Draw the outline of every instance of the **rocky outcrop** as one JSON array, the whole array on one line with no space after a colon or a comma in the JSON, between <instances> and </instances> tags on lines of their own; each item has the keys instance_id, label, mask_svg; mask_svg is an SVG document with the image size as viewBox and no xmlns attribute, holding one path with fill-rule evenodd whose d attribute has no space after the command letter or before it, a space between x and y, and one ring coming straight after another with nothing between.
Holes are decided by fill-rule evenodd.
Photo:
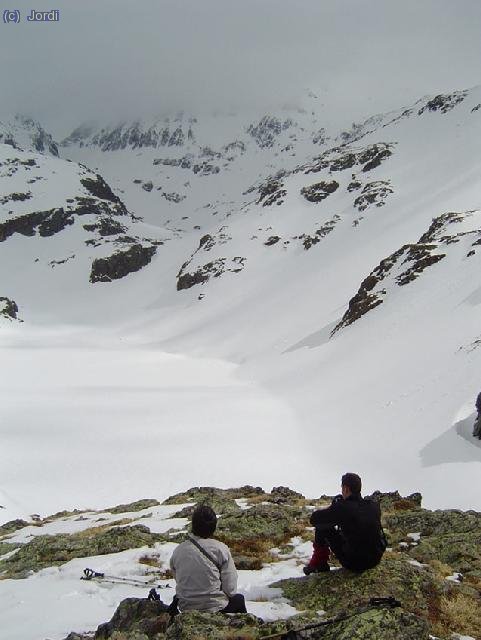
<instances>
[{"instance_id":1,"label":"rocky outcrop","mask_svg":"<svg viewBox=\"0 0 481 640\"><path fill-rule=\"evenodd\" d=\"M394 192L389 181L374 181L366 184L362 190L361 194L354 200L354 206L361 212L367 209L370 205L374 205L377 207L381 207L385 205L386 199L388 196Z\"/></svg>"},{"instance_id":2,"label":"rocky outcrop","mask_svg":"<svg viewBox=\"0 0 481 640\"><path fill-rule=\"evenodd\" d=\"M65 211L63 207L46 211L39 211L11 218L0 224L0 242L4 241L9 237L16 233L26 236L34 236L38 228L40 235L45 237L53 235L61 231L66 227L74 223L74 219L70 211Z\"/></svg>"},{"instance_id":3,"label":"rocky outcrop","mask_svg":"<svg viewBox=\"0 0 481 640\"><path fill-rule=\"evenodd\" d=\"M245 258L239 257L235 257L229 260L226 258L219 258L200 266L194 272L188 272L184 269L189 265L186 262L183 266L177 276L177 291L188 289L198 284L203 284L211 279L212 277L217 278L227 272L238 273L243 269L245 262Z\"/></svg>"},{"instance_id":4,"label":"rocky outcrop","mask_svg":"<svg viewBox=\"0 0 481 640\"><path fill-rule=\"evenodd\" d=\"M193 253L189 259L183 263L177 275L177 291L188 289L199 284L203 284L210 280L212 277L217 278L221 276L225 273L239 273L244 268L246 259L242 257L238 256L231 258L220 257L216 259L209 260L207 263L203 263L202 255L212 250L215 246L219 246L228 243L232 238L226 232L226 227L221 227L215 235L206 234L200 239L198 248Z\"/></svg>"},{"instance_id":5,"label":"rocky outcrop","mask_svg":"<svg viewBox=\"0 0 481 640\"><path fill-rule=\"evenodd\" d=\"M275 178L271 178L259 186L258 190L259 196L256 204L262 204L262 206L269 206L273 204L281 205L284 201L283 198L288 194L284 187L282 180Z\"/></svg>"},{"instance_id":6,"label":"rocky outcrop","mask_svg":"<svg viewBox=\"0 0 481 640\"><path fill-rule=\"evenodd\" d=\"M301 194L304 198L310 202L316 203L320 202L325 199L339 188L339 183L334 180L329 182L323 181L301 188Z\"/></svg>"},{"instance_id":7,"label":"rocky outcrop","mask_svg":"<svg viewBox=\"0 0 481 640\"><path fill-rule=\"evenodd\" d=\"M332 219L323 224L320 228L316 230L314 235L302 234L297 238L301 240L305 250L309 250L313 246L319 243L321 240L323 238L330 234L334 229L336 225L340 220L340 216L336 214Z\"/></svg>"},{"instance_id":8,"label":"rocky outcrop","mask_svg":"<svg viewBox=\"0 0 481 640\"><path fill-rule=\"evenodd\" d=\"M27 192L25 193L12 193L8 195L4 196L0 198L0 204L4 205L10 202L23 202L32 198L32 192Z\"/></svg>"},{"instance_id":9,"label":"rocky outcrop","mask_svg":"<svg viewBox=\"0 0 481 640\"><path fill-rule=\"evenodd\" d=\"M0 297L0 318L4 318L10 320L19 320L18 315L19 310L17 305L15 301L7 297ZM1 526L0 529L1 532Z\"/></svg>"},{"instance_id":10,"label":"rocky outcrop","mask_svg":"<svg viewBox=\"0 0 481 640\"><path fill-rule=\"evenodd\" d=\"M127 228L121 224L116 220L110 217L105 216L101 215L96 223L82 225L86 231L93 232L97 232L101 237L116 235L127 232Z\"/></svg>"},{"instance_id":11,"label":"rocky outcrop","mask_svg":"<svg viewBox=\"0 0 481 640\"><path fill-rule=\"evenodd\" d=\"M350 149L346 151L345 147L333 147L325 152L312 163L301 168L306 174L318 172L327 169L331 172L343 171L352 168L356 166L360 166L363 172L367 172L377 167L384 161L391 156L393 152L394 144L381 142L370 145L360 150Z\"/></svg>"},{"instance_id":12,"label":"rocky outcrop","mask_svg":"<svg viewBox=\"0 0 481 640\"><path fill-rule=\"evenodd\" d=\"M382 304L387 294L387 285L396 286L403 286L416 280L425 270L443 260L447 255L450 246L458 243L465 238L469 244L471 239L475 239L471 246L481 242L481 229L448 233L448 227L461 222L477 213L472 211L462 213L449 212L434 218L429 228L419 239L417 243L405 245L383 260L379 264L362 282L356 294L351 299L347 310L331 334L332 336L340 329L353 323L369 311Z\"/></svg>"},{"instance_id":13,"label":"rocky outcrop","mask_svg":"<svg viewBox=\"0 0 481 640\"><path fill-rule=\"evenodd\" d=\"M19 550L12 556L0 562L0 578L20 579L26 577L32 572L36 572L47 567L60 565L74 558L78 558L115 553L129 549L152 545L166 538L160 534L154 534L144 525L124 526L113 526L118 523L113 522L105 527L99 526L82 532L78 534L65 534L36 536L29 542L21 546Z\"/></svg>"},{"instance_id":14,"label":"rocky outcrop","mask_svg":"<svg viewBox=\"0 0 481 640\"><path fill-rule=\"evenodd\" d=\"M102 200L106 200L119 206L123 214L127 214L125 207L119 197L115 195L109 186L98 173L95 178L87 178L81 179L81 183L90 194Z\"/></svg>"},{"instance_id":15,"label":"rocky outcrop","mask_svg":"<svg viewBox=\"0 0 481 640\"><path fill-rule=\"evenodd\" d=\"M134 637L139 638L156 639L158 635L166 632L170 617L168 613L168 606L160 601L151 601L147 599L131 598L127 598L121 602L110 621L99 626L94 636L94 640L106 640L114 636L117 638L121 637L132 638Z\"/></svg>"},{"instance_id":16,"label":"rocky outcrop","mask_svg":"<svg viewBox=\"0 0 481 640\"><path fill-rule=\"evenodd\" d=\"M421 115L426 112L438 112L445 114L453 109L464 100L468 93L467 91L459 91L451 94L439 94L429 101L418 111L418 115Z\"/></svg>"},{"instance_id":17,"label":"rocky outcrop","mask_svg":"<svg viewBox=\"0 0 481 640\"><path fill-rule=\"evenodd\" d=\"M282 132L290 128L294 123L290 118L283 121L279 120L277 117L266 115L256 124L252 124L248 126L247 131L252 137L260 148L269 148L273 146L276 139Z\"/></svg>"},{"instance_id":18,"label":"rocky outcrop","mask_svg":"<svg viewBox=\"0 0 481 640\"><path fill-rule=\"evenodd\" d=\"M110 282L113 280L120 279L131 273L138 271L150 263L156 252L156 246L149 246L145 247L140 244L135 244L125 251L118 251L108 257L95 259L91 266L90 283L103 282Z\"/></svg>"}]
</instances>

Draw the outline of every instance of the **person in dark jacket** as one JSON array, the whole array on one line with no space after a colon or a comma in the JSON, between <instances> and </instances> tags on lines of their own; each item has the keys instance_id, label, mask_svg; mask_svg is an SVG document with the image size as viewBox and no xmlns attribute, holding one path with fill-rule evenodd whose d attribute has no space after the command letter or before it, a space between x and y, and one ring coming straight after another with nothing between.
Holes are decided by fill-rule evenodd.
<instances>
[{"instance_id":1,"label":"person in dark jacket","mask_svg":"<svg viewBox=\"0 0 481 640\"><path fill-rule=\"evenodd\" d=\"M375 501L361 496L361 479L357 474L347 473L342 476L341 483L342 495L336 496L328 508L317 510L312 513L310 521L315 528L315 537L313 554L309 564L302 569L306 575L317 572L330 571L328 562L331 550L344 568L359 572L374 567L379 563L386 548L386 541L381 525L381 514L379 504Z\"/></svg>"},{"instance_id":2,"label":"person in dark jacket","mask_svg":"<svg viewBox=\"0 0 481 640\"><path fill-rule=\"evenodd\" d=\"M479 393L477 397L475 405L476 407L477 413L477 417L474 424L473 432L473 436L478 438L481 439L481 393Z\"/></svg>"}]
</instances>

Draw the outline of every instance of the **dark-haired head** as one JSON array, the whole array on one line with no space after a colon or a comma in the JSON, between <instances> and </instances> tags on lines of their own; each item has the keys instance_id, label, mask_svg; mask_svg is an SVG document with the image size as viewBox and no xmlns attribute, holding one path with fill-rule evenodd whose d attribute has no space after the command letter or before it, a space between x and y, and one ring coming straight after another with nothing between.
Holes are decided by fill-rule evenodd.
<instances>
[{"instance_id":1,"label":"dark-haired head","mask_svg":"<svg viewBox=\"0 0 481 640\"><path fill-rule=\"evenodd\" d=\"M216 530L217 522L217 517L213 509L207 505L200 505L195 508L192 517L192 533L198 537L207 538L211 537Z\"/></svg>"},{"instance_id":2,"label":"dark-haired head","mask_svg":"<svg viewBox=\"0 0 481 640\"><path fill-rule=\"evenodd\" d=\"M349 489L352 495L360 495L362 486L361 478L357 474L353 473L347 473L342 476L341 485Z\"/></svg>"}]
</instances>

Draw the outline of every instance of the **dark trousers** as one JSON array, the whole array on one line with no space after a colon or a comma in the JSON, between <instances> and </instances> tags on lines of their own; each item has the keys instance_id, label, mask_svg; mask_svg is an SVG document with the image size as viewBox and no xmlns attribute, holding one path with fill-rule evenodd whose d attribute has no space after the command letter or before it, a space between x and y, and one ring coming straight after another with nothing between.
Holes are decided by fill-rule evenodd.
<instances>
[{"instance_id":1,"label":"dark trousers","mask_svg":"<svg viewBox=\"0 0 481 640\"><path fill-rule=\"evenodd\" d=\"M228 603L226 607L220 611L223 613L247 613L244 596L241 594L236 594L230 598Z\"/></svg>"},{"instance_id":2,"label":"dark trousers","mask_svg":"<svg viewBox=\"0 0 481 640\"><path fill-rule=\"evenodd\" d=\"M354 550L350 549L344 536L340 530L331 527L327 528L320 527L316 527L315 532L315 545L331 550L337 558L343 567L355 572L360 572L374 567L379 563L383 553L369 552L365 549L358 549Z\"/></svg>"},{"instance_id":3,"label":"dark trousers","mask_svg":"<svg viewBox=\"0 0 481 640\"><path fill-rule=\"evenodd\" d=\"M224 609L220 610L220 613L247 613L244 596L241 594L236 594L229 599L228 603ZM178 597L175 595L171 604L168 610L172 618L179 614L180 612L178 608Z\"/></svg>"},{"instance_id":4,"label":"dark trousers","mask_svg":"<svg viewBox=\"0 0 481 640\"><path fill-rule=\"evenodd\" d=\"M345 539L342 533L338 530L332 527L316 527L315 532L315 543L320 546L325 547L329 547L341 564L342 566L346 566L345 562L348 558L345 549Z\"/></svg>"}]
</instances>

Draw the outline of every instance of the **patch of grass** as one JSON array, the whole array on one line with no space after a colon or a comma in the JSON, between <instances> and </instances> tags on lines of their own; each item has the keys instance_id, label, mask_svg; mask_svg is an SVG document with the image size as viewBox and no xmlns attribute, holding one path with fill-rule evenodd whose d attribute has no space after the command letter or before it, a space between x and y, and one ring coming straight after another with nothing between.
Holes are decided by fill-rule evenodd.
<instances>
[{"instance_id":1,"label":"patch of grass","mask_svg":"<svg viewBox=\"0 0 481 640\"><path fill-rule=\"evenodd\" d=\"M450 566L436 559L430 562L429 564L433 569L435 573L437 579L444 580L448 576L453 575L454 571Z\"/></svg>"},{"instance_id":2,"label":"patch of grass","mask_svg":"<svg viewBox=\"0 0 481 640\"><path fill-rule=\"evenodd\" d=\"M113 527L117 526L126 525L135 521L130 518L125 518L118 520L109 522L103 525L88 528L84 530L77 533L78 537L89 537L106 531Z\"/></svg>"},{"instance_id":3,"label":"patch of grass","mask_svg":"<svg viewBox=\"0 0 481 640\"><path fill-rule=\"evenodd\" d=\"M433 624L433 632L437 635L443 636L448 633L458 633L476 638L481 638L481 618L480 614L481 606L481 602L479 598L474 598L462 593L446 595L441 597L439 604L438 618Z\"/></svg>"}]
</instances>

